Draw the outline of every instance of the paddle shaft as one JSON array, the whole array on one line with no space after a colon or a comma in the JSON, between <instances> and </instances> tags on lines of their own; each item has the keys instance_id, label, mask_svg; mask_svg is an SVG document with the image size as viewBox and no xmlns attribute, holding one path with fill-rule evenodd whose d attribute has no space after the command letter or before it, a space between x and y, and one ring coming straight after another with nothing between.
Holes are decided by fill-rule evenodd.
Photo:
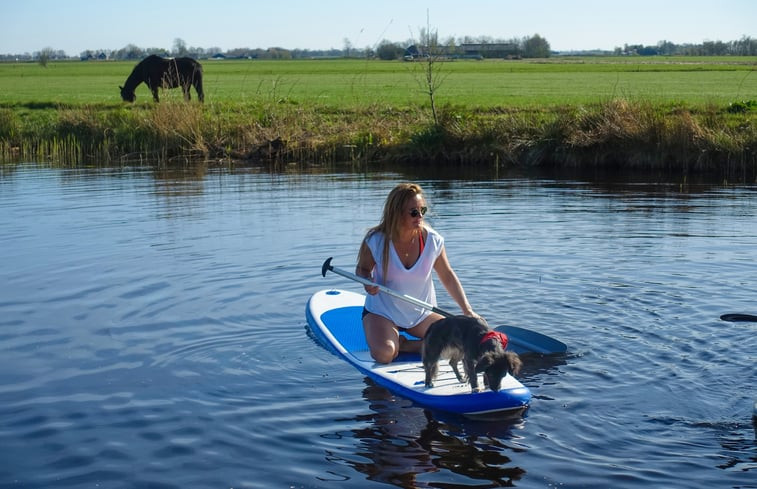
<instances>
[{"instance_id":1,"label":"paddle shaft","mask_svg":"<svg viewBox=\"0 0 757 489\"><path fill-rule=\"evenodd\" d=\"M325 278L326 271L330 271L337 274L367 286L377 287L380 291L389 295L417 306L434 312L446 317L452 317L454 315L437 307L413 297L401 293L382 285L373 282L367 279L346 271L342 270L331 265L331 261L333 257L329 257L324 263L322 267L322 274Z\"/></svg>"},{"instance_id":2,"label":"paddle shaft","mask_svg":"<svg viewBox=\"0 0 757 489\"><path fill-rule=\"evenodd\" d=\"M511 338L513 345L519 345L524 352L533 352L542 354L565 353L567 350L567 345L552 338L523 328L507 327L501 327L495 329L507 328L507 334ZM352 273L341 270L331 265L332 258L328 258L324 263L322 267L322 275L325 277L327 271L331 271L339 275L367 286L378 287L380 291L404 301L425 309L430 310L446 317L452 317L453 314L413 297L403 294L359 276Z\"/></svg>"}]
</instances>

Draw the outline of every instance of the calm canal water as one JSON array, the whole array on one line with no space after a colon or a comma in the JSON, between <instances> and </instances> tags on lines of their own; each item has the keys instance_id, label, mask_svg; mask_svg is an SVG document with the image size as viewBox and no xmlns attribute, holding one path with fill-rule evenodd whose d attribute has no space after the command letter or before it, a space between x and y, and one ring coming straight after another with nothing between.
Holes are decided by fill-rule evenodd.
<instances>
[{"instance_id":1,"label":"calm canal water","mask_svg":"<svg viewBox=\"0 0 757 489\"><path fill-rule=\"evenodd\" d=\"M248 488L495 487L634 488L757 488L757 447L751 415L757 395L757 323L720 322L723 312L757 313L757 187L571 179L511 176L473 180L390 173L275 173L252 169L54 169L31 165L0 165L0 484L1 488ZM528 359L521 378L535 396L523 419L476 422L427 411L376 386L311 340L303 313L308 296L323 288L361 289L337 275L320 276L321 263L331 255L337 267L351 270L363 231L378 221L384 197L395 182L417 180L427 189L431 224L447 237L447 252L475 308L492 323L518 325L553 336L570 345L567 356ZM440 293L440 306L451 308L451 301Z\"/></svg>"}]
</instances>

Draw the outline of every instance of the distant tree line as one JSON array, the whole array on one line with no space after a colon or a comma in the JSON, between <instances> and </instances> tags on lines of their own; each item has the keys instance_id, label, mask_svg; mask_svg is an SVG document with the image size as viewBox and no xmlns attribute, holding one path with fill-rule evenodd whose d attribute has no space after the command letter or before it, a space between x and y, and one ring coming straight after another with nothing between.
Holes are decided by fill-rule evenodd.
<instances>
[{"instance_id":1,"label":"distant tree line","mask_svg":"<svg viewBox=\"0 0 757 489\"><path fill-rule=\"evenodd\" d=\"M403 59L408 53L408 48L413 47L421 54L425 49L412 39L402 42L383 40L375 45L362 48L355 47L345 38L343 48L334 48L326 50L288 49L279 47L259 48L240 47L224 51L218 47L205 48L188 46L182 39L175 39L173 49L159 48L142 48L132 44L116 50L102 49L85 50L79 54L78 59L85 60L109 59L114 60L139 60L151 54L166 56L190 56L198 59L219 58L248 59L295 59L348 57L357 58L376 58L384 60ZM555 53L546 39L537 34L521 38L500 39L468 36L437 41L437 45L442 55L455 57L471 55L470 45L476 45L484 47L477 52L477 56L483 58L546 58ZM661 41L652 46L628 44L610 51L579 52L570 54L596 54L626 56L632 55L643 56L669 55L688 56L757 56L757 39L745 36L735 41L705 41L699 44L677 44L667 41ZM48 47L34 53L12 54L0 54L0 61L36 61L43 65L52 60L73 59L66 52Z\"/></svg>"},{"instance_id":2,"label":"distant tree line","mask_svg":"<svg viewBox=\"0 0 757 489\"><path fill-rule=\"evenodd\" d=\"M399 59L404 57L431 54L453 57L468 57L475 56L481 58L548 58L552 53L549 42L539 34L531 36L503 40L486 37L464 37L459 39L449 38L445 40L438 40L434 34L432 43L420 43L424 44L430 44L434 47L419 45L411 41L402 44L386 40L380 41L372 55L383 60ZM425 32L421 32L421 40L428 36Z\"/></svg>"},{"instance_id":3,"label":"distant tree line","mask_svg":"<svg viewBox=\"0 0 757 489\"><path fill-rule=\"evenodd\" d=\"M753 56L757 55L757 39L753 39L745 35L739 40L727 42L719 41L705 41L700 44L677 44L667 41L659 41L655 46L633 45L624 44L624 47L616 47L614 53L618 55L632 55L649 56L662 55L669 56L673 55L684 56Z\"/></svg>"}]
</instances>

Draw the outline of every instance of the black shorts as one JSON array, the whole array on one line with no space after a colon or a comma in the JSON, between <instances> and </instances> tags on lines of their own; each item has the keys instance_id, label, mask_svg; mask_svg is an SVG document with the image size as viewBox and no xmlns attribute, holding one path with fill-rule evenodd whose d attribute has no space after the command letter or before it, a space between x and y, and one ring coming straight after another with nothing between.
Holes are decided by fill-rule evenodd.
<instances>
[{"instance_id":1,"label":"black shorts","mask_svg":"<svg viewBox=\"0 0 757 489\"><path fill-rule=\"evenodd\" d=\"M365 316L371 312L369 311L364 307L362 311L362 315L361 318L365 318ZM407 331L407 328L400 327L396 326L399 331Z\"/></svg>"}]
</instances>

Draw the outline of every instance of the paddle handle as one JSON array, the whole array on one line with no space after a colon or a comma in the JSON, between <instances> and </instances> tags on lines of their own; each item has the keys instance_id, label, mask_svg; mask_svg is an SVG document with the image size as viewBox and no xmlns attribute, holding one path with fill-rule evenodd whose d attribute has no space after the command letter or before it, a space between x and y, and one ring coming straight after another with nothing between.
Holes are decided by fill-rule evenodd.
<instances>
[{"instance_id":1,"label":"paddle handle","mask_svg":"<svg viewBox=\"0 0 757 489\"><path fill-rule=\"evenodd\" d=\"M367 286L377 287L380 291L389 295L417 306L434 312L446 317L452 317L452 314L428 303L393 290L383 285L375 283L367 279L346 271L342 270L331 265L331 261L333 257L329 257L324 263L322 267L322 275L325 277L327 270Z\"/></svg>"}]
</instances>

